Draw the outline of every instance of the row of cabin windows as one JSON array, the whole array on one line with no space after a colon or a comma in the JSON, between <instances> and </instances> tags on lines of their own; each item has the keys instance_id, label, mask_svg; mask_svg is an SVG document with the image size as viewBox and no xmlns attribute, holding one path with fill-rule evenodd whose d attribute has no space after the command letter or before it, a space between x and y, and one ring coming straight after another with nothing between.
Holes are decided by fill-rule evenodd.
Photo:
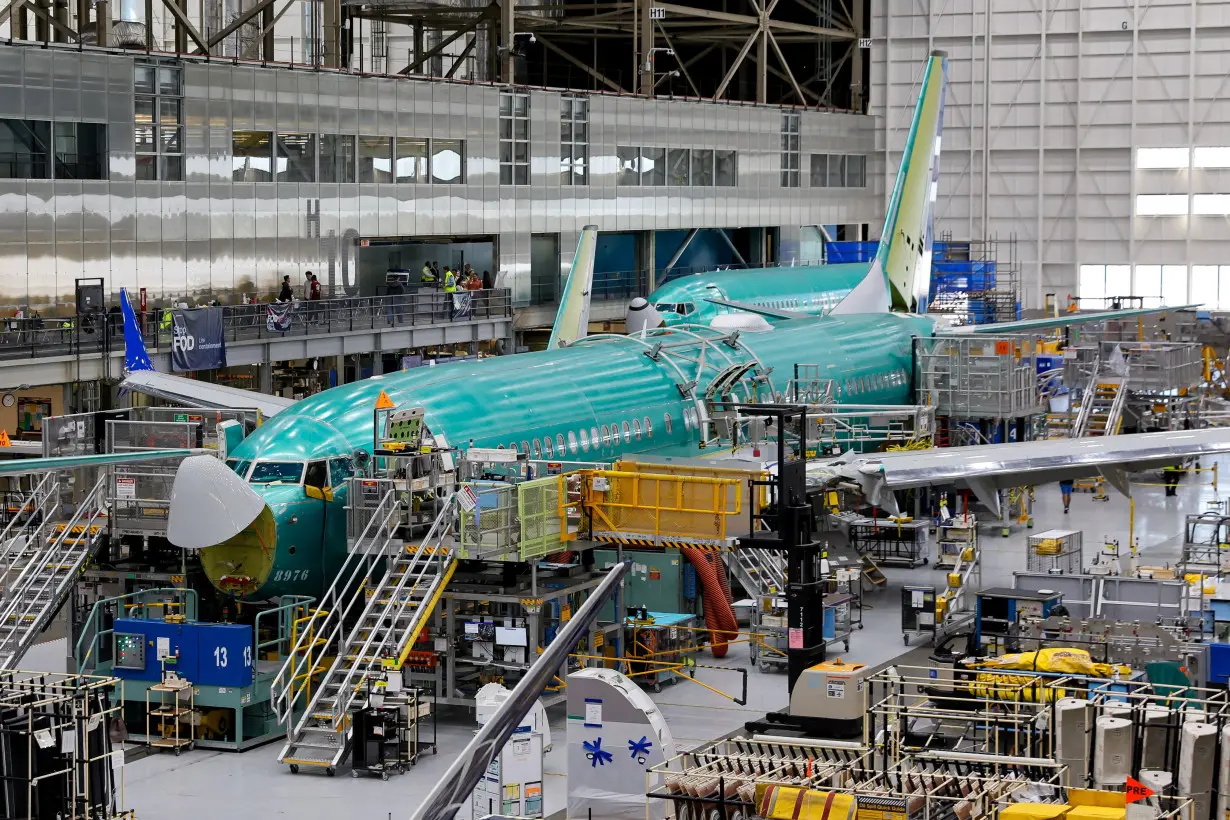
<instances>
[{"instance_id":1,"label":"row of cabin windows","mask_svg":"<svg viewBox=\"0 0 1230 820\"><path fill-rule=\"evenodd\" d=\"M653 425L649 416L639 419L627 420L597 427L557 434L554 439L549 435L540 438L498 445L529 455L535 459L561 457L617 445L621 435L625 444L634 440L651 439L653 435ZM673 430L673 420L669 412L662 415L666 433L670 434ZM695 424L686 409L684 415L685 428L690 428Z\"/></svg>"},{"instance_id":2,"label":"row of cabin windows","mask_svg":"<svg viewBox=\"0 0 1230 820\"><path fill-rule=\"evenodd\" d=\"M845 379L843 384L838 385L839 396L850 396L907 385L909 380L905 368L895 368L887 371Z\"/></svg>"},{"instance_id":3,"label":"row of cabin windows","mask_svg":"<svg viewBox=\"0 0 1230 820\"><path fill-rule=\"evenodd\" d=\"M826 310L835 306L843 298L835 294L821 294L799 298L794 297L778 299L754 299L755 304L765 307L780 309L807 308L820 308Z\"/></svg>"}]
</instances>

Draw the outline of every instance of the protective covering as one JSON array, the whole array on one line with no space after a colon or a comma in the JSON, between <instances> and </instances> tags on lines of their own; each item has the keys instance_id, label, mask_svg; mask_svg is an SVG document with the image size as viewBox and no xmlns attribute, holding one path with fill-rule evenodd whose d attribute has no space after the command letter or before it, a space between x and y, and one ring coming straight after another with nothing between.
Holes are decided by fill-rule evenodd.
<instances>
[{"instance_id":1,"label":"protective covering","mask_svg":"<svg viewBox=\"0 0 1230 820\"><path fill-rule=\"evenodd\" d=\"M236 536L254 522L265 508L265 501L238 476L218 459L212 456L189 456L179 465L172 488L167 536L171 543L185 549L196 549L220 544Z\"/></svg>"},{"instance_id":2,"label":"protective covering","mask_svg":"<svg viewBox=\"0 0 1230 820\"><path fill-rule=\"evenodd\" d=\"M1117 672L1124 674L1130 673L1130 667L1094 662L1087 650L1072 648L1048 648L1037 651L1009 654L994 658L978 660L978 667L985 669L998 669L1052 672L1084 675L1101 678L1110 678Z\"/></svg>"}]
</instances>

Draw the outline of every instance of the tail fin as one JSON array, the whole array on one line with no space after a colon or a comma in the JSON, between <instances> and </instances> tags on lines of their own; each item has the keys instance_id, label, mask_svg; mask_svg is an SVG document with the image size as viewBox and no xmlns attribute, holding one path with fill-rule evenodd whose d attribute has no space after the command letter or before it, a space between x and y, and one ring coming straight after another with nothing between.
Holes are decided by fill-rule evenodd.
<instances>
[{"instance_id":1,"label":"tail fin","mask_svg":"<svg viewBox=\"0 0 1230 820\"><path fill-rule=\"evenodd\" d=\"M878 249L867 276L832 313L868 313L896 309L915 312L924 310L928 298L933 236L933 217L938 177L944 107L947 85L947 54L942 51L933 51L927 63L913 119L888 207Z\"/></svg>"},{"instance_id":2,"label":"tail fin","mask_svg":"<svg viewBox=\"0 0 1230 820\"><path fill-rule=\"evenodd\" d=\"M120 295L121 307L123 318L125 349L125 357L124 370L129 373L144 370L154 370L153 366L145 346L137 319L129 301L125 289L121 289Z\"/></svg>"},{"instance_id":3,"label":"tail fin","mask_svg":"<svg viewBox=\"0 0 1230 820\"><path fill-rule=\"evenodd\" d=\"M596 249L597 227L589 224L582 229L571 269L565 284L557 315L548 344L548 349L553 349L571 344L587 335L590 307L590 302Z\"/></svg>"}]
</instances>

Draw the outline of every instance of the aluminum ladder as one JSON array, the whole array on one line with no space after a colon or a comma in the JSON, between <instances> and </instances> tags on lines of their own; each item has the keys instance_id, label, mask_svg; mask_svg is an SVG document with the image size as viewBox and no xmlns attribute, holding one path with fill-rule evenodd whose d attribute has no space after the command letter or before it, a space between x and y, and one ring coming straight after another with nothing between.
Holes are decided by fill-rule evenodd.
<instances>
[{"instance_id":1,"label":"aluminum ladder","mask_svg":"<svg viewBox=\"0 0 1230 820\"><path fill-rule=\"evenodd\" d=\"M1082 398L1081 424L1075 431L1077 436L1105 436L1118 434L1122 421L1122 413L1127 394L1127 377L1107 376L1097 376L1090 388Z\"/></svg>"},{"instance_id":2,"label":"aluminum ladder","mask_svg":"<svg viewBox=\"0 0 1230 820\"><path fill-rule=\"evenodd\" d=\"M20 509L28 510L24 518L16 516L0 536L3 549L0 553L0 564L4 573L4 589L0 597L0 668L12 669L34 643L72 592L78 576L106 533L105 493L108 477L104 474L76 506L73 515L66 520L51 521L59 507L59 483L55 474L48 474L35 488Z\"/></svg>"},{"instance_id":3,"label":"aluminum ladder","mask_svg":"<svg viewBox=\"0 0 1230 820\"><path fill-rule=\"evenodd\" d=\"M749 596L784 595L786 587L785 562L780 550L735 548L722 553L726 565Z\"/></svg>"},{"instance_id":4,"label":"aluminum ladder","mask_svg":"<svg viewBox=\"0 0 1230 820\"><path fill-rule=\"evenodd\" d=\"M279 719L288 725L288 740L278 756L295 773L303 766L322 768L331 776L350 750L349 710L361 698L367 678L382 673L383 662L389 658L400 662L403 653L413 647L455 570L456 560L451 544L455 506L451 496L421 544L406 544L398 535L403 510L391 491L385 496L330 590L306 623L274 684L273 695ZM296 722L297 703L307 702Z\"/></svg>"}]
</instances>

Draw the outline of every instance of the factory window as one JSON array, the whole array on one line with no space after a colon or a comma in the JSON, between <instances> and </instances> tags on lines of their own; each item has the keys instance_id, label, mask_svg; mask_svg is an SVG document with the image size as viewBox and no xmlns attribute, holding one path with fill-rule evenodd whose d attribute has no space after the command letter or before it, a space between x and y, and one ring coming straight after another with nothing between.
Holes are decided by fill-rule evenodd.
<instances>
[{"instance_id":1,"label":"factory window","mask_svg":"<svg viewBox=\"0 0 1230 820\"><path fill-rule=\"evenodd\" d=\"M609 446L610 442L610 429L608 425L604 424L601 429L602 442L603 446Z\"/></svg>"},{"instance_id":2,"label":"factory window","mask_svg":"<svg viewBox=\"0 0 1230 820\"><path fill-rule=\"evenodd\" d=\"M852 188L866 188L866 157L862 155L835 155L813 154L810 159L811 163L809 180L811 187Z\"/></svg>"},{"instance_id":3,"label":"factory window","mask_svg":"<svg viewBox=\"0 0 1230 820\"><path fill-rule=\"evenodd\" d=\"M642 431L639 419L634 419L632 425L633 423L633 430L634 436L637 441L640 441L642 437Z\"/></svg>"},{"instance_id":4,"label":"factory window","mask_svg":"<svg viewBox=\"0 0 1230 820\"><path fill-rule=\"evenodd\" d=\"M316 181L316 138L314 134L294 133L280 133L276 135L275 151L276 155L276 181L285 182L311 183Z\"/></svg>"},{"instance_id":5,"label":"factory window","mask_svg":"<svg viewBox=\"0 0 1230 820\"><path fill-rule=\"evenodd\" d=\"M668 435L672 433L672 420L671 416L669 412L664 413L664 426L665 430Z\"/></svg>"},{"instance_id":6,"label":"factory window","mask_svg":"<svg viewBox=\"0 0 1230 820\"><path fill-rule=\"evenodd\" d=\"M431 179L434 184L459 184L465 182L465 141L456 139L432 139L431 144Z\"/></svg>"},{"instance_id":7,"label":"factory window","mask_svg":"<svg viewBox=\"0 0 1230 820\"><path fill-rule=\"evenodd\" d=\"M800 187L800 149L799 145L800 123L800 117L799 113L787 112L782 114L781 135L781 187L794 188Z\"/></svg>"},{"instance_id":8,"label":"factory window","mask_svg":"<svg viewBox=\"0 0 1230 820\"><path fill-rule=\"evenodd\" d=\"M714 154L715 158L715 168L714 177L716 187L733 187L737 185L737 152L733 150L716 150Z\"/></svg>"},{"instance_id":9,"label":"factory window","mask_svg":"<svg viewBox=\"0 0 1230 820\"><path fill-rule=\"evenodd\" d=\"M1173 216L1188 215L1189 197L1185 194L1144 194L1136 196L1136 216Z\"/></svg>"},{"instance_id":10,"label":"factory window","mask_svg":"<svg viewBox=\"0 0 1230 820\"><path fill-rule=\"evenodd\" d=\"M1208 215L1225 216L1230 215L1230 194L1195 194L1192 198L1192 215Z\"/></svg>"},{"instance_id":11,"label":"factory window","mask_svg":"<svg viewBox=\"0 0 1230 820\"><path fill-rule=\"evenodd\" d=\"M637 147L617 146L616 153L618 166L617 177L617 185L624 186L637 186L641 184L640 171L640 151Z\"/></svg>"},{"instance_id":12,"label":"factory window","mask_svg":"<svg viewBox=\"0 0 1230 820\"><path fill-rule=\"evenodd\" d=\"M569 431L567 435L568 447L569 451L573 454L576 454L578 450L578 444L576 435L573 431Z\"/></svg>"},{"instance_id":13,"label":"factory window","mask_svg":"<svg viewBox=\"0 0 1230 820\"><path fill-rule=\"evenodd\" d=\"M500 185L529 185L529 94L504 91L500 93L499 115Z\"/></svg>"},{"instance_id":14,"label":"factory window","mask_svg":"<svg viewBox=\"0 0 1230 820\"><path fill-rule=\"evenodd\" d=\"M631 428L628 422L624 421L622 424L622 431L623 437L625 442L631 442Z\"/></svg>"},{"instance_id":15,"label":"factory window","mask_svg":"<svg viewBox=\"0 0 1230 820\"><path fill-rule=\"evenodd\" d=\"M320 135L320 183L352 183L356 181L356 156L355 137L351 135Z\"/></svg>"},{"instance_id":16,"label":"factory window","mask_svg":"<svg viewBox=\"0 0 1230 820\"><path fill-rule=\"evenodd\" d=\"M584 185L588 183L587 171L588 159L588 98L584 96L563 95L561 105L561 185Z\"/></svg>"},{"instance_id":17,"label":"factory window","mask_svg":"<svg viewBox=\"0 0 1230 820\"><path fill-rule=\"evenodd\" d=\"M527 440L522 440L520 444L520 451L528 456L531 453L530 444Z\"/></svg>"},{"instance_id":18,"label":"factory window","mask_svg":"<svg viewBox=\"0 0 1230 820\"><path fill-rule=\"evenodd\" d=\"M272 169L272 134L266 131L232 131L232 160L233 182L267 182L273 180Z\"/></svg>"},{"instance_id":19,"label":"factory window","mask_svg":"<svg viewBox=\"0 0 1230 820\"><path fill-rule=\"evenodd\" d=\"M691 154L692 159L691 168L691 185L696 186L709 187L713 186L713 163L714 151L710 149L692 149Z\"/></svg>"},{"instance_id":20,"label":"factory window","mask_svg":"<svg viewBox=\"0 0 1230 820\"><path fill-rule=\"evenodd\" d=\"M1078 288L1078 297L1087 309L1100 309L1110 299L1131 295L1132 291L1131 278L1131 265L1081 265L1079 269Z\"/></svg>"},{"instance_id":21,"label":"factory window","mask_svg":"<svg viewBox=\"0 0 1230 820\"><path fill-rule=\"evenodd\" d=\"M421 138L396 138L395 143L396 149L395 172L395 181L399 183L427 183L429 178L428 173L428 140Z\"/></svg>"},{"instance_id":22,"label":"factory window","mask_svg":"<svg viewBox=\"0 0 1230 820\"><path fill-rule=\"evenodd\" d=\"M49 152L48 147L50 123L37 121L0 119L0 178L15 179L49 179Z\"/></svg>"},{"instance_id":23,"label":"factory window","mask_svg":"<svg viewBox=\"0 0 1230 820\"><path fill-rule=\"evenodd\" d=\"M385 137L359 136L358 141L358 174L359 182L374 183L387 183L393 181L393 171L392 138Z\"/></svg>"},{"instance_id":24,"label":"factory window","mask_svg":"<svg viewBox=\"0 0 1230 820\"><path fill-rule=\"evenodd\" d=\"M587 453L589 449L589 439L587 431L583 428L582 428L579 433L581 448Z\"/></svg>"},{"instance_id":25,"label":"factory window","mask_svg":"<svg viewBox=\"0 0 1230 820\"><path fill-rule=\"evenodd\" d=\"M866 157L862 155L850 155L846 157L846 164L845 187L850 188L864 188L866 184Z\"/></svg>"},{"instance_id":26,"label":"factory window","mask_svg":"<svg viewBox=\"0 0 1230 820\"><path fill-rule=\"evenodd\" d=\"M1191 291L1194 301L1201 301L1205 310L1230 310L1230 265L1197 265L1191 267ZM1185 300L1179 298L1182 292L1172 295L1167 292L1168 304L1182 304Z\"/></svg>"},{"instance_id":27,"label":"factory window","mask_svg":"<svg viewBox=\"0 0 1230 820\"><path fill-rule=\"evenodd\" d=\"M1193 166L1197 168L1230 168L1230 147L1219 146L1211 147L1195 147L1193 153Z\"/></svg>"},{"instance_id":28,"label":"factory window","mask_svg":"<svg viewBox=\"0 0 1230 820\"><path fill-rule=\"evenodd\" d=\"M1166 305L1177 305L1185 303L1188 290L1187 267L1182 265L1137 265L1135 269L1135 276L1131 291L1132 295L1142 297L1143 307L1158 307ZM1218 293L1217 277L1213 276L1211 280L1205 275L1197 277L1197 267L1203 266L1195 266L1192 270L1191 293L1198 295L1208 294L1212 298Z\"/></svg>"},{"instance_id":29,"label":"factory window","mask_svg":"<svg viewBox=\"0 0 1230 820\"><path fill-rule=\"evenodd\" d=\"M554 453L553 448L552 440L549 435L543 438L544 448L544 453L546 458L552 458Z\"/></svg>"},{"instance_id":30,"label":"factory window","mask_svg":"<svg viewBox=\"0 0 1230 820\"><path fill-rule=\"evenodd\" d=\"M556 444L558 453L562 456L566 453L565 442L565 437L562 433L556 435Z\"/></svg>"},{"instance_id":31,"label":"factory window","mask_svg":"<svg viewBox=\"0 0 1230 820\"><path fill-rule=\"evenodd\" d=\"M542 443L540 439L537 438L533 440L533 454L535 459L538 459L542 457Z\"/></svg>"},{"instance_id":32,"label":"factory window","mask_svg":"<svg viewBox=\"0 0 1230 820\"><path fill-rule=\"evenodd\" d=\"M182 97L182 66L137 62L134 67L134 100L136 175L137 180L183 181Z\"/></svg>"},{"instance_id":33,"label":"factory window","mask_svg":"<svg viewBox=\"0 0 1230 820\"><path fill-rule=\"evenodd\" d=\"M641 176L641 184L645 186L662 186L666 184L666 149L660 148L642 148L640 162Z\"/></svg>"},{"instance_id":34,"label":"factory window","mask_svg":"<svg viewBox=\"0 0 1230 820\"><path fill-rule=\"evenodd\" d=\"M56 122L52 124L54 156L53 178L63 180L107 179L107 125L92 123Z\"/></svg>"},{"instance_id":35,"label":"factory window","mask_svg":"<svg viewBox=\"0 0 1230 820\"><path fill-rule=\"evenodd\" d=\"M1136 154L1136 169L1188 169L1190 153L1188 147L1168 147L1166 148L1138 148ZM1197 157L1201 149L1197 149ZM1202 167L1198 163L1197 167Z\"/></svg>"},{"instance_id":36,"label":"factory window","mask_svg":"<svg viewBox=\"0 0 1230 820\"><path fill-rule=\"evenodd\" d=\"M667 150L667 184L673 186L686 186L690 184L691 158L691 152L687 149L672 149Z\"/></svg>"}]
</instances>

